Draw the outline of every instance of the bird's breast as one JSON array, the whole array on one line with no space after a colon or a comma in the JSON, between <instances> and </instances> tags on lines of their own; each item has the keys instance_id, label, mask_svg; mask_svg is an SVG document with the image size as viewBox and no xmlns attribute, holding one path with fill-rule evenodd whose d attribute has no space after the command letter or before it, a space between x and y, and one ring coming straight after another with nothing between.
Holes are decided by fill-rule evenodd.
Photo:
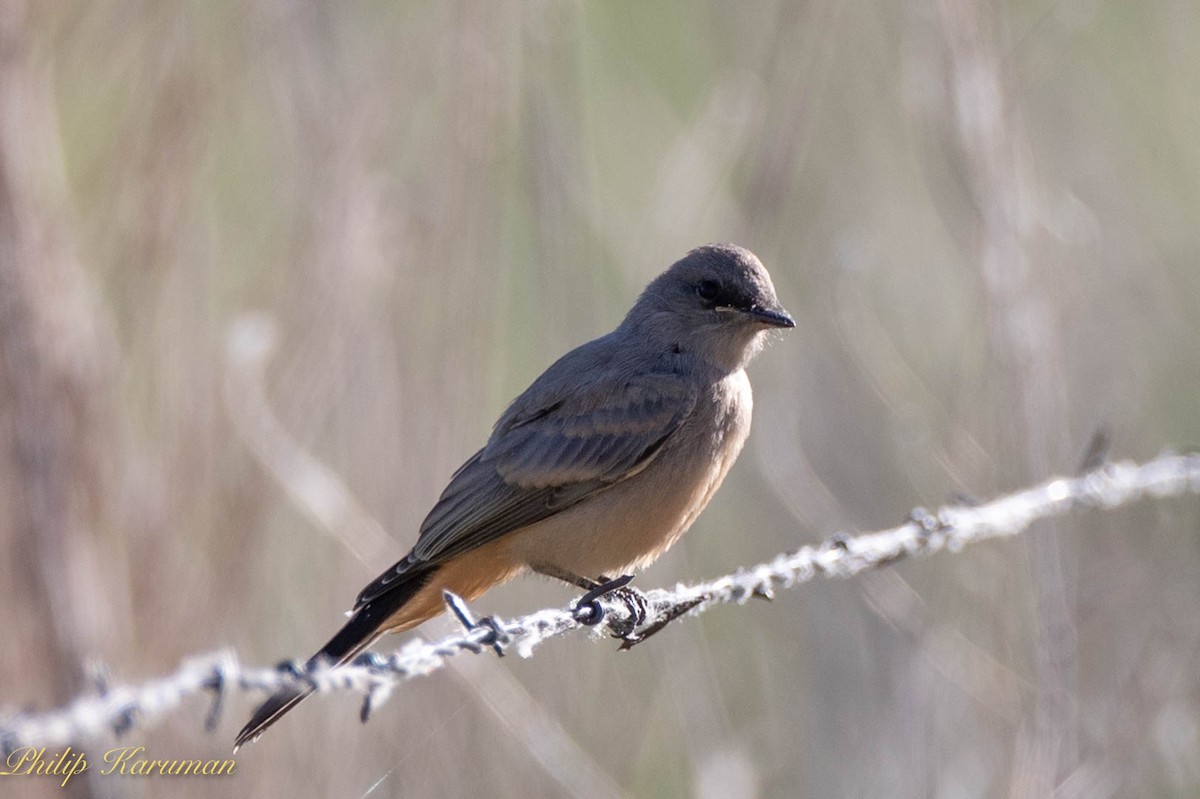
<instances>
[{"instance_id":1,"label":"bird's breast","mask_svg":"<svg viewBox=\"0 0 1200 799\"><path fill-rule=\"evenodd\" d=\"M516 557L528 563L542 563L586 577L624 573L644 567L661 555L689 528L708 503L740 453L749 432L752 412L752 395L746 373L740 370L704 387L693 412L646 468L607 490L555 516L517 533L510 540Z\"/></svg>"},{"instance_id":2,"label":"bird's breast","mask_svg":"<svg viewBox=\"0 0 1200 799\"><path fill-rule=\"evenodd\" d=\"M664 547L668 547L687 530L707 505L741 452L751 426L752 410L752 394L747 374L742 370L738 370L721 381L714 389L712 396L713 411L712 438L707 447L701 447L692 460L698 465L705 464L691 477L694 487L691 498L676 530L672 531Z\"/></svg>"}]
</instances>

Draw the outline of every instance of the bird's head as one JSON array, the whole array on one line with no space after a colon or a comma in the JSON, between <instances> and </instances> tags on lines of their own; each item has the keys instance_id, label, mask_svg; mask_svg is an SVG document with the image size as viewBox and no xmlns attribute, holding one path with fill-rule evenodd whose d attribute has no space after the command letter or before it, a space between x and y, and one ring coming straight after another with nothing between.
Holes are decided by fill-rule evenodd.
<instances>
[{"instance_id":1,"label":"bird's head","mask_svg":"<svg viewBox=\"0 0 1200 799\"><path fill-rule=\"evenodd\" d=\"M710 244L692 250L649 284L623 323L655 343L689 352L701 360L731 372L741 368L761 349L766 333L773 329L795 327L795 322L779 303L769 274L757 257L746 249L730 244Z\"/></svg>"}]
</instances>

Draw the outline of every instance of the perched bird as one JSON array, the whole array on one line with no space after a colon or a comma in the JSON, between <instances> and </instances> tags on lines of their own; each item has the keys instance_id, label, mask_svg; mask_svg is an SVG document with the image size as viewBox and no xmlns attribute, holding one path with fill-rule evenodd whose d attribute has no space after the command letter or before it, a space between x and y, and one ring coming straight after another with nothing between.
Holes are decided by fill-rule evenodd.
<instances>
[{"instance_id":1,"label":"perched bird","mask_svg":"<svg viewBox=\"0 0 1200 799\"><path fill-rule=\"evenodd\" d=\"M645 567L672 545L691 525L709 501L740 452L750 428L753 395L744 367L761 348L770 328L794 328L794 321L779 304L768 272L753 253L728 243L695 248L650 283L615 331L572 350L548 368L502 413L487 444L458 469L423 523L414 549L361 591L349 620L313 658L340 665L386 633L408 630L443 611L443 588L469 600L523 572L531 571L590 588L607 576ZM283 688L262 704L236 738L236 747L253 739L310 692L301 688Z\"/></svg>"}]
</instances>

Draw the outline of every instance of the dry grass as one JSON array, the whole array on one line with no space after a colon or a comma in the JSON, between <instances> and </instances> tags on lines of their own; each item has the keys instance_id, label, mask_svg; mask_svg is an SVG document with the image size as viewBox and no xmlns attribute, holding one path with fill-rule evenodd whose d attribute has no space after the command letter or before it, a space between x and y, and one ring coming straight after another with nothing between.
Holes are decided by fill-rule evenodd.
<instances>
[{"instance_id":1,"label":"dry grass","mask_svg":"<svg viewBox=\"0 0 1200 799\"><path fill-rule=\"evenodd\" d=\"M129 680L170 670L185 654L231 645L250 663L308 654L326 637L363 583L405 550L450 472L480 443L503 404L562 351L613 327L644 283L691 245L732 239L758 252L800 326L755 361L756 426L746 453L694 532L638 582L647 587L712 576L842 530L881 528L961 492L985 497L1072 468L1098 424L1113 428L1115 455L1141 457L1200 440L1200 113L1200 16L1191 2L1004 4L703 3L163 3L150 0L0 4L0 610L2 702L53 705L80 688L79 663L95 656ZM581 769L604 791L651 796L1188 796L1200 790L1200 542L1195 499L1066 521L1025 541L1004 541L844 583L820 583L764 604L680 624L628 654L571 640L529 659L473 659L465 680L445 674L410 686L361 728L353 703L314 699L240 755L235 780L79 782L79 793L286 796L561 796L555 768ZM324 520L280 483L230 401L227 338L249 311L271 319L279 346L265 368L266 402L297 449L344 485L349 503ZM142 739L160 757L223 757L250 706L231 707L217 736L202 733L200 706ZM484 609L508 615L566 601L570 591L532 579L487 595ZM59 794L57 785L1 778L4 793ZM395 542L375 561L379 529Z\"/></svg>"}]
</instances>

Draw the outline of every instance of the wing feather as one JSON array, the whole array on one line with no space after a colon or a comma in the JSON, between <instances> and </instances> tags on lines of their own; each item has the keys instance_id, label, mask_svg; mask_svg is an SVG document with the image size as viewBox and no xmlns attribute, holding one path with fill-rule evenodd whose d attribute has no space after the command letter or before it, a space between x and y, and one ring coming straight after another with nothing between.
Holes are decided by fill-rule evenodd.
<instances>
[{"instance_id":1,"label":"wing feather","mask_svg":"<svg viewBox=\"0 0 1200 799\"><path fill-rule=\"evenodd\" d=\"M488 445L461 466L422 525L418 541L412 552L370 585L358 596L358 607L385 593L399 576L415 566L439 562L555 514L643 469L655 456L694 410L698 392L677 374L658 373L626 378L608 385L590 385L588 392L553 393L535 407L523 407L521 397L501 420Z\"/></svg>"}]
</instances>

